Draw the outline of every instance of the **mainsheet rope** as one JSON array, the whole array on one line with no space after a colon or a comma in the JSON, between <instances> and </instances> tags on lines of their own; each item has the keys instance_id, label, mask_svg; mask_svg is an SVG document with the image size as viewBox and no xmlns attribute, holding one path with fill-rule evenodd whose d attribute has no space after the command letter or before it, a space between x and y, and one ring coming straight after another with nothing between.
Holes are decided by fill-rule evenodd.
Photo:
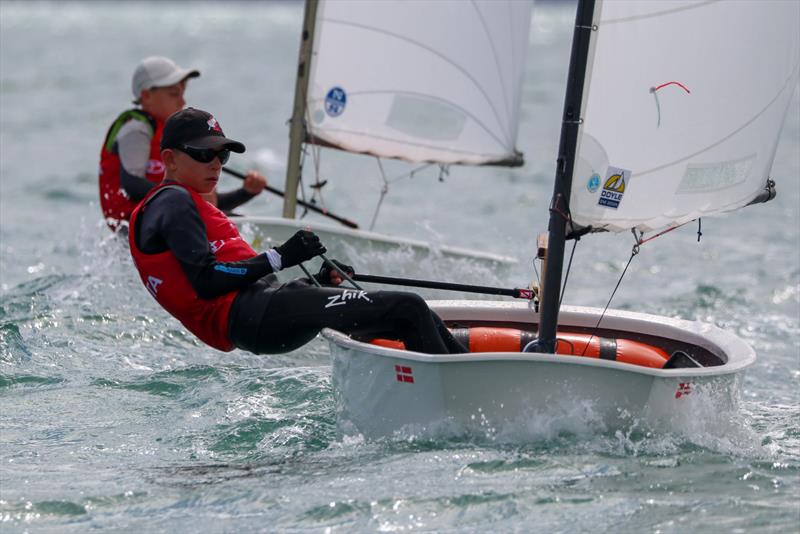
<instances>
[{"instance_id":1,"label":"mainsheet rope","mask_svg":"<svg viewBox=\"0 0 800 534\"><path fill-rule=\"evenodd\" d=\"M383 184L381 191L369 229L373 230L375 224L384 199L388 193L390 184L401 179L407 178L411 179L414 178L415 174L432 166L434 163L427 163L419 166L408 172L405 172L392 178L387 178L383 167L381 157L375 156ZM444 176L449 175L449 166L445 165L439 164L440 171L439 176L439 181L444 182Z\"/></svg>"},{"instance_id":2,"label":"mainsheet rope","mask_svg":"<svg viewBox=\"0 0 800 534\"><path fill-rule=\"evenodd\" d=\"M633 259L640 252L640 243L638 239L632 248L631 254L619 278L617 283L608 300L594 328L595 332L598 330L606 312L608 309ZM583 356L588 348L590 343L595 336L595 333L592 333L581 355ZM636 238L635 229L633 229L635 239Z\"/></svg>"},{"instance_id":3,"label":"mainsheet rope","mask_svg":"<svg viewBox=\"0 0 800 534\"><path fill-rule=\"evenodd\" d=\"M634 257L639 254L641 245L676 229L684 225L682 224L658 233L644 240L644 231L637 236L635 228L631 229L635 242L632 248L631 254L619 278L617 283L608 300L594 328L595 332L598 330L606 312L610 305ZM702 236L701 225L701 219L698 218L697 242L699 242ZM588 341L582 354L584 355L589 346ZM590 337L589 343L595 335L593 332Z\"/></svg>"}]
</instances>

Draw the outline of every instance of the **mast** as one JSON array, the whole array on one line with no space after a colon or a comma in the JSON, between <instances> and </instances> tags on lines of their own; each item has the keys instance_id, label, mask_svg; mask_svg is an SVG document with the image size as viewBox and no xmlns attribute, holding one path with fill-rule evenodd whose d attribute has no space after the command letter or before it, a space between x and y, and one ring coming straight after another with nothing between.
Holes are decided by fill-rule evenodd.
<instances>
[{"instance_id":1,"label":"mast","mask_svg":"<svg viewBox=\"0 0 800 534\"><path fill-rule=\"evenodd\" d=\"M536 352L553 353L555 349L565 244L566 225L579 129L581 121L581 109L584 85L595 4L595 0L579 0L576 17L566 91L561 133L553 193L550 208L548 247L543 274L540 309L540 321L538 341L536 345Z\"/></svg>"},{"instance_id":2,"label":"mast","mask_svg":"<svg viewBox=\"0 0 800 534\"><path fill-rule=\"evenodd\" d=\"M309 71L314 39L314 33L318 0L306 0L303 25L299 55L294 101L290 132L290 145L288 157L283 210L282 217L291 219L295 218L297 193L301 169L302 145L305 138L305 113Z\"/></svg>"}]
</instances>

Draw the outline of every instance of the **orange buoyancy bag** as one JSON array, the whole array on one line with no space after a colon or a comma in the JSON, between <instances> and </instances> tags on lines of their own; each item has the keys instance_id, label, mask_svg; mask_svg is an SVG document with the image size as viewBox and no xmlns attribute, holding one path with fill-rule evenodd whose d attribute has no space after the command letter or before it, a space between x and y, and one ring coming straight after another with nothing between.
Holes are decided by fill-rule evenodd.
<instances>
[{"instance_id":1,"label":"orange buoyancy bag","mask_svg":"<svg viewBox=\"0 0 800 534\"><path fill-rule=\"evenodd\" d=\"M640 342L622 338L604 338L593 335L578 333L558 333L556 353L564 355L571 355L610 360L652 368L662 369L669 358L668 354L662 349Z\"/></svg>"},{"instance_id":2,"label":"orange buoyancy bag","mask_svg":"<svg viewBox=\"0 0 800 534\"><path fill-rule=\"evenodd\" d=\"M664 350L644 343L622 338L605 338L589 334L558 332L557 338L556 354L569 355L603 359L658 369L663 368L669 356ZM512 328L500 327L473 327L469 328L451 328L451 334L472 353L491 352L521 352L525 346L537 337L534 332ZM400 341L384 339L373 339L371 343L380 346L402 350L405 350L405 345Z\"/></svg>"},{"instance_id":3,"label":"orange buoyancy bag","mask_svg":"<svg viewBox=\"0 0 800 534\"><path fill-rule=\"evenodd\" d=\"M534 332L514 328L498 327L473 327L469 328L454 328L450 330L454 338L458 341L472 353L487 352L521 352L528 343L534 340L536 336Z\"/></svg>"}]
</instances>

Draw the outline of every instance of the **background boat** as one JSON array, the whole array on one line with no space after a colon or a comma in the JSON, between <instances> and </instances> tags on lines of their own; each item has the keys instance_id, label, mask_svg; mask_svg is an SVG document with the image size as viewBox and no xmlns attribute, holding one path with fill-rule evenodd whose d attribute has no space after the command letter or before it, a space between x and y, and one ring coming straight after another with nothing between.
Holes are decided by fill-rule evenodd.
<instances>
[{"instance_id":1,"label":"background boat","mask_svg":"<svg viewBox=\"0 0 800 534\"><path fill-rule=\"evenodd\" d=\"M333 211L334 201L323 202L326 183L338 179L325 169L323 147L375 158L377 163L369 177L384 187L379 198L367 200L360 188L332 191L334 197L351 196L375 206L371 222L363 221L361 229L338 231L337 225L282 221L269 217L239 218L239 226L250 225L258 236L284 240L289 227L296 229L309 225L322 232L332 247L355 246L379 254L399 248L412 249L415 257L465 259L494 268L516 262L515 258L494 253L489 242L478 252L433 245L417 238L382 235L374 230L384 198L398 177L386 175L381 159L390 158L408 162L404 175L429 167L441 167L443 176L457 165L520 166L524 161L516 146L522 85L532 3L501 0L466 2L456 0L370 3L355 1L308 0L306 4L290 137L283 216L292 221L296 215L295 192L300 182L300 196ZM455 167L449 180L454 195L460 195L459 168ZM420 183L416 196L426 195ZM443 31L447 28L458 28L457 32Z\"/></svg>"}]
</instances>

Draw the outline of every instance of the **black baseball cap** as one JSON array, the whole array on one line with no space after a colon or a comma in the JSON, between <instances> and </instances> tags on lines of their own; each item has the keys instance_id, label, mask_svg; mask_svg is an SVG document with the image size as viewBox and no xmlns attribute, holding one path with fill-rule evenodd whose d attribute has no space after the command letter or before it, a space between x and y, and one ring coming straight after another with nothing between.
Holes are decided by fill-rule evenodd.
<instances>
[{"instance_id":1,"label":"black baseball cap","mask_svg":"<svg viewBox=\"0 0 800 534\"><path fill-rule=\"evenodd\" d=\"M192 108L186 108L171 115L167 120L164 127L160 146L162 150L167 149L179 149L183 146L198 148L227 149L233 152L240 153L245 152L245 145L240 142L226 138L217 120L208 112Z\"/></svg>"}]
</instances>

